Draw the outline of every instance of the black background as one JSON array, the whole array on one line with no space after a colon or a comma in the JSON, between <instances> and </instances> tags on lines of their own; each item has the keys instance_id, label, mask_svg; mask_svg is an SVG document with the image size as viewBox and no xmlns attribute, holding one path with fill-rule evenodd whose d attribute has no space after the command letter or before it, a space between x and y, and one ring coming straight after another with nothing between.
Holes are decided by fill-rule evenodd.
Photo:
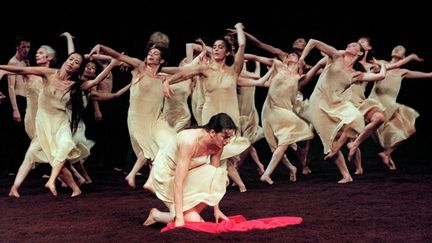
<instances>
[{"instance_id":1,"label":"black background","mask_svg":"<svg viewBox=\"0 0 432 243\"><path fill-rule=\"evenodd\" d=\"M395 45L403 44L407 49L407 54L416 53L426 60L422 63L410 63L406 67L412 70L432 71L432 55L430 45L432 41L430 35L431 13L425 2L410 1L402 4L379 3L378 1L352 1L343 3L296 1L261 1L257 4L233 1L115 1L117 4L109 4L104 1L13 1L3 1L0 11L1 27L0 50L0 63L5 64L15 53L14 38L21 33L30 36L32 42L31 59L41 44L52 45L57 51L61 60L66 56L66 41L58 36L66 30L75 35L76 50L86 53L97 43L101 43L140 59L144 58L144 48L150 34L155 31L162 31L170 37L171 58L168 65L177 65L185 55L185 44L201 36L211 40L224 34L226 28L231 28L238 22L242 22L249 33L253 34L263 41L289 52L292 42L298 37L313 38L321 40L339 49L344 49L349 42L355 41L361 36L370 36L378 58L389 60L391 51ZM419 80L411 80L405 79L399 97L399 102L412 107L421 114L417 122L417 134L409 140L403 151L424 158L428 155L428 140L431 134L429 127L431 119L429 112L429 79ZM259 88L257 93L256 102L259 111L267 90ZM10 106L7 100L1 106L0 122L4 119L11 119L11 113L5 111L4 106ZM127 99L124 99L125 107L118 111L122 124L126 123L124 115L127 108ZM267 54L247 44L246 51L263 55ZM7 83L4 77L0 85L0 91L7 93ZM121 87L129 81L121 79L115 85L115 89ZM305 93L309 95L314 87L307 87Z\"/></svg>"}]
</instances>

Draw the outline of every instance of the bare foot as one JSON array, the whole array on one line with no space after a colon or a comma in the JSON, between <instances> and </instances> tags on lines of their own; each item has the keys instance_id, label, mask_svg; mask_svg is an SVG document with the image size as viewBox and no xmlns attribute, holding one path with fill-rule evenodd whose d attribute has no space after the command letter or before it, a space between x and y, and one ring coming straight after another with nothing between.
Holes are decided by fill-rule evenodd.
<instances>
[{"instance_id":1,"label":"bare foot","mask_svg":"<svg viewBox=\"0 0 432 243\"><path fill-rule=\"evenodd\" d=\"M91 184L92 182L91 178L88 176L84 176L85 178L85 184Z\"/></svg>"},{"instance_id":2,"label":"bare foot","mask_svg":"<svg viewBox=\"0 0 432 243\"><path fill-rule=\"evenodd\" d=\"M56 178L61 182L61 187L63 188L67 188L68 186L60 177Z\"/></svg>"},{"instance_id":3,"label":"bare foot","mask_svg":"<svg viewBox=\"0 0 432 243\"><path fill-rule=\"evenodd\" d=\"M349 149L348 160L351 161L358 148L358 144L357 144L353 142L349 142L347 145L347 146Z\"/></svg>"},{"instance_id":4,"label":"bare foot","mask_svg":"<svg viewBox=\"0 0 432 243\"><path fill-rule=\"evenodd\" d=\"M240 185L239 187L239 191L242 192L246 192L247 190L246 186L244 185Z\"/></svg>"},{"instance_id":5,"label":"bare foot","mask_svg":"<svg viewBox=\"0 0 432 243\"><path fill-rule=\"evenodd\" d=\"M328 153L324 158L324 160L326 160L335 159L333 158L337 155L337 151L332 151Z\"/></svg>"},{"instance_id":6,"label":"bare foot","mask_svg":"<svg viewBox=\"0 0 432 243\"><path fill-rule=\"evenodd\" d=\"M348 178L344 178L337 182L340 184L343 184L352 182L353 181L352 177L346 177Z\"/></svg>"},{"instance_id":7,"label":"bare foot","mask_svg":"<svg viewBox=\"0 0 432 243\"><path fill-rule=\"evenodd\" d=\"M129 187L132 187L130 188L134 189L136 188L135 177L133 176L129 176L129 175L125 177L125 179Z\"/></svg>"},{"instance_id":8,"label":"bare foot","mask_svg":"<svg viewBox=\"0 0 432 243\"><path fill-rule=\"evenodd\" d=\"M149 226L156 223L157 221L156 222L157 215L159 212L159 210L155 208L152 208L150 211L148 218L144 221L143 226Z\"/></svg>"},{"instance_id":9,"label":"bare foot","mask_svg":"<svg viewBox=\"0 0 432 243\"><path fill-rule=\"evenodd\" d=\"M389 169L392 170L396 170L396 167L394 162L391 157L392 156L388 156L389 158L389 165L390 165Z\"/></svg>"},{"instance_id":10,"label":"bare foot","mask_svg":"<svg viewBox=\"0 0 432 243\"><path fill-rule=\"evenodd\" d=\"M270 177L264 174L260 177L260 179L262 182L266 182L271 185L272 184L274 183Z\"/></svg>"},{"instance_id":11,"label":"bare foot","mask_svg":"<svg viewBox=\"0 0 432 243\"><path fill-rule=\"evenodd\" d=\"M143 185L143 189L147 190L154 193L155 192L148 182L147 182Z\"/></svg>"},{"instance_id":12,"label":"bare foot","mask_svg":"<svg viewBox=\"0 0 432 243\"><path fill-rule=\"evenodd\" d=\"M389 155L384 152L380 152L380 153L377 154L381 157L383 163L391 170L395 170L396 169L393 162L392 164L390 161L391 159Z\"/></svg>"},{"instance_id":13,"label":"bare foot","mask_svg":"<svg viewBox=\"0 0 432 243\"><path fill-rule=\"evenodd\" d=\"M312 172L308 166L307 166L303 168L302 173L303 175L307 175L311 173L312 173Z\"/></svg>"},{"instance_id":14,"label":"bare foot","mask_svg":"<svg viewBox=\"0 0 432 243\"><path fill-rule=\"evenodd\" d=\"M72 192L71 197L76 197L82 194L82 192L79 188L75 191L73 191L73 194Z\"/></svg>"},{"instance_id":15,"label":"bare foot","mask_svg":"<svg viewBox=\"0 0 432 243\"><path fill-rule=\"evenodd\" d=\"M258 171L259 175L262 175L264 173L265 169L263 164L261 163L260 163L256 166L258 166Z\"/></svg>"},{"instance_id":16,"label":"bare foot","mask_svg":"<svg viewBox=\"0 0 432 243\"><path fill-rule=\"evenodd\" d=\"M297 169L296 167L292 167L291 169L290 167L290 181L295 182L296 182L296 177Z\"/></svg>"},{"instance_id":17,"label":"bare foot","mask_svg":"<svg viewBox=\"0 0 432 243\"><path fill-rule=\"evenodd\" d=\"M20 196L17 189L13 186L12 185L10 192L9 191L9 196L12 197L19 198Z\"/></svg>"},{"instance_id":18,"label":"bare foot","mask_svg":"<svg viewBox=\"0 0 432 243\"><path fill-rule=\"evenodd\" d=\"M86 181L83 177L79 177L78 179L77 177L77 182L78 186L80 186L85 183L86 183ZM63 188L63 184L62 182L62 186Z\"/></svg>"},{"instance_id":19,"label":"bare foot","mask_svg":"<svg viewBox=\"0 0 432 243\"><path fill-rule=\"evenodd\" d=\"M56 197L58 194L56 190L55 184L47 182L45 185L46 188L50 190L50 191L53 195L54 196Z\"/></svg>"},{"instance_id":20,"label":"bare foot","mask_svg":"<svg viewBox=\"0 0 432 243\"><path fill-rule=\"evenodd\" d=\"M361 168L358 169L357 168L354 174L358 175L363 174L363 169Z\"/></svg>"}]
</instances>

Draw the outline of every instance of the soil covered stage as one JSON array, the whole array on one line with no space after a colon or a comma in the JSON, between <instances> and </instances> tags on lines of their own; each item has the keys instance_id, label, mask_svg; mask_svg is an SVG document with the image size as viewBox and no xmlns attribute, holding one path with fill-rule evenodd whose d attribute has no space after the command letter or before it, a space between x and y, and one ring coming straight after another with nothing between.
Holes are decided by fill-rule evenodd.
<instances>
[{"instance_id":1,"label":"soil covered stage","mask_svg":"<svg viewBox=\"0 0 432 243\"><path fill-rule=\"evenodd\" d=\"M76 198L69 198L70 190L59 188L59 196L55 198L43 187L45 180L38 169L32 172L21 188L21 198L15 199L7 196L14 177L10 176L0 180L0 210L2 214L0 225L0 240L6 242L131 242L188 242L201 241L287 242L291 240L298 242L432 242L432 166L430 162L395 155L398 167L397 171L389 171L376 157L364 158L364 175L354 175L354 182L342 185L336 183L340 176L335 165L312 156L311 164L312 174L304 176L299 173L297 183L289 182L289 173L280 165L272 176L276 184L270 185L260 182L256 169L250 160L241 169L241 174L248 188L248 192L240 193L236 187L229 187L220 205L223 212L228 216L241 214L248 219L254 219L281 216L299 216L303 218L303 224L268 230L257 230L216 234L200 233L185 229L177 229L160 234L163 224L150 227L141 226L151 208L155 207L165 210L164 204L153 195L142 189L130 190L124 182L122 173L106 169L90 168L94 183L83 187L83 194ZM212 211L208 209L203 213L204 220L213 220ZM143 185L148 172L136 179L139 185Z\"/></svg>"}]
</instances>

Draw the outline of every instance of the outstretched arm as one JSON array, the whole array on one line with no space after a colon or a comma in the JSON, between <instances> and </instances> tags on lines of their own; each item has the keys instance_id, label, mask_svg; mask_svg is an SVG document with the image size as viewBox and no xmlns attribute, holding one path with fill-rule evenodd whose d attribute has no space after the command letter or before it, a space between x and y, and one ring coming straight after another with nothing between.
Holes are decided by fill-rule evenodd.
<instances>
[{"instance_id":1,"label":"outstretched arm","mask_svg":"<svg viewBox=\"0 0 432 243\"><path fill-rule=\"evenodd\" d=\"M380 71L379 73L363 72L354 78L354 81L366 81L364 82L378 81L384 79L386 74L386 68L384 63L380 63L381 67Z\"/></svg>"},{"instance_id":2,"label":"outstretched arm","mask_svg":"<svg viewBox=\"0 0 432 243\"><path fill-rule=\"evenodd\" d=\"M432 72L427 73L425 72L415 71L407 70L406 74L403 76L406 78L432 78Z\"/></svg>"},{"instance_id":3,"label":"outstretched arm","mask_svg":"<svg viewBox=\"0 0 432 243\"><path fill-rule=\"evenodd\" d=\"M86 81L81 85L81 89L83 90L87 90L95 86L104 80L110 73L113 67L119 65L119 61L114 58L113 58L110 63L94 80L90 80Z\"/></svg>"},{"instance_id":4,"label":"outstretched arm","mask_svg":"<svg viewBox=\"0 0 432 243\"><path fill-rule=\"evenodd\" d=\"M284 57L288 55L289 54L285 52L280 49L268 44L262 42L254 36L249 33L245 32L245 34L246 38L252 42L253 44L262 49L269 52L275 56L279 58L279 60L283 60Z\"/></svg>"},{"instance_id":5,"label":"outstretched arm","mask_svg":"<svg viewBox=\"0 0 432 243\"><path fill-rule=\"evenodd\" d=\"M259 56L252 54L245 54L245 59L248 60L252 60L263 64L268 66L272 66L275 61L274 59L265 57Z\"/></svg>"},{"instance_id":6,"label":"outstretched arm","mask_svg":"<svg viewBox=\"0 0 432 243\"><path fill-rule=\"evenodd\" d=\"M166 97L171 98L174 93L172 89L170 88L170 84L172 84L188 80L189 79L196 75L202 75L206 76L204 71L207 67L203 65L194 65L196 66L187 67L183 67L181 71L167 78L164 82L164 86L163 91Z\"/></svg>"},{"instance_id":7,"label":"outstretched arm","mask_svg":"<svg viewBox=\"0 0 432 243\"><path fill-rule=\"evenodd\" d=\"M123 62L135 68L139 66L142 62L141 60L129 56L121 53L107 46L101 45L102 44L97 44L91 51L89 54L90 58L93 54L100 54L102 53L112 57L116 59L121 62Z\"/></svg>"},{"instance_id":8,"label":"outstretched arm","mask_svg":"<svg viewBox=\"0 0 432 243\"><path fill-rule=\"evenodd\" d=\"M388 70L401 67L401 66L405 65L410 62L413 61L422 62L425 60L419 57L415 54L410 54L410 55L394 63L387 63L386 65L386 69Z\"/></svg>"},{"instance_id":9,"label":"outstretched arm","mask_svg":"<svg viewBox=\"0 0 432 243\"><path fill-rule=\"evenodd\" d=\"M257 80L252 78L239 77L238 80L237 85L242 86L260 86L269 87L271 82L271 80L270 78L275 68L275 63L273 63L273 65L268 70L266 74Z\"/></svg>"},{"instance_id":10,"label":"outstretched arm","mask_svg":"<svg viewBox=\"0 0 432 243\"><path fill-rule=\"evenodd\" d=\"M93 100L101 101L105 101L120 97L122 95L130 89L131 84L129 84L124 87L116 92L115 93L101 92L94 90L92 90L90 95Z\"/></svg>"},{"instance_id":11,"label":"outstretched arm","mask_svg":"<svg viewBox=\"0 0 432 243\"><path fill-rule=\"evenodd\" d=\"M29 75L35 75L44 77L47 75L55 73L56 69L49 68L45 67L22 67L11 65L0 65L0 70L4 70L5 71L9 73L7 74Z\"/></svg>"}]
</instances>

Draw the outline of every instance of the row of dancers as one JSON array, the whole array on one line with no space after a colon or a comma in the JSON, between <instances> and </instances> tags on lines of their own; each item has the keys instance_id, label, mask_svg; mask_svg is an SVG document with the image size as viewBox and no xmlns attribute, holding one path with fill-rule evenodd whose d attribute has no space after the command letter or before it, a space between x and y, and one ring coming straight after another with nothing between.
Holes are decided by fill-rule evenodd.
<instances>
[{"instance_id":1,"label":"row of dancers","mask_svg":"<svg viewBox=\"0 0 432 243\"><path fill-rule=\"evenodd\" d=\"M85 56L71 50L68 58L58 70L48 66L56 53L49 46L41 46L36 54L37 67L27 67L27 63L18 59L19 65L0 65L1 74L16 77L23 75L22 81L25 86L27 105L25 124L31 142L9 194L13 197L20 197L19 188L35 163L47 162L52 168L50 177L45 185L53 195L57 195L56 182L57 176L72 189L72 197L82 194L78 184L91 181L82 163L90 154L90 150L94 143L85 137L85 126L81 115L86 103L114 99L130 90L130 96L127 121L131 143L138 160L125 178L130 187L136 187L135 176L145 164L153 165L149 179L153 176L159 152L166 148L190 123L192 113L198 126L208 125L215 114L224 113L232 120L238 129L235 136L224 134L224 139L231 138L224 148L230 156L224 157L228 176L243 191L247 190L238 172L243 159L250 153L262 174L259 180L272 184L271 175L280 161L290 170L290 181L296 181L297 170L285 153L289 146L298 151L304 175L311 172L307 165L308 149L315 132L321 139L324 149L325 159L334 161L343 177L338 183L347 183L353 180L347 167L341 149L345 144L349 148L348 159L354 162L357 174L363 173L359 145L372 134L384 150L378 154L389 169L394 170L396 166L391 155L398 146L415 132L415 123L418 113L413 109L396 102L402 78L432 78L432 73L407 70L400 67L411 61L423 61L416 54L405 56L405 48L399 45L393 49L390 61L377 61L371 57L372 49L370 39L363 37L357 42L350 43L345 50L339 50L314 38L307 41L301 38L294 42L292 52L288 53L262 42L244 30L243 24L239 23L225 37L217 40L209 47L202 41L187 45L187 56L179 67L165 67L170 40L165 34L157 32L152 35L147 45L147 54L144 60L129 56L99 43ZM113 85L111 71L115 66L131 67L132 79L130 83L116 92L109 92ZM262 138L266 139L273 153L265 170L253 145ZM269 87L261 114L262 129L259 125L259 116L254 104L255 86ZM267 57L244 53L247 40L274 55ZM300 89L320 75L309 99L303 99ZM313 49L318 49L324 56L313 66L306 64L305 60ZM104 61L104 70L95 76L94 60ZM256 61L256 72L246 71L245 60ZM366 99L365 88L368 82L375 82L370 94ZM214 151L193 151L193 155L213 155ZM260 64L268 66L266 73L261 77ZM26 49L26 41L17 43L17 54L22 45ZM104 82L107 89L93 89ZM190 95L192 100L191 110L186 101ZM70 42L72 36L65 32L64 36ZM188 163L190 172L195 167ZM14 108L14 119L18 117ZM78 166L67 166L68 162ZM87 58L88 64L82 65Z\"/></svg>"}]
</instances>

